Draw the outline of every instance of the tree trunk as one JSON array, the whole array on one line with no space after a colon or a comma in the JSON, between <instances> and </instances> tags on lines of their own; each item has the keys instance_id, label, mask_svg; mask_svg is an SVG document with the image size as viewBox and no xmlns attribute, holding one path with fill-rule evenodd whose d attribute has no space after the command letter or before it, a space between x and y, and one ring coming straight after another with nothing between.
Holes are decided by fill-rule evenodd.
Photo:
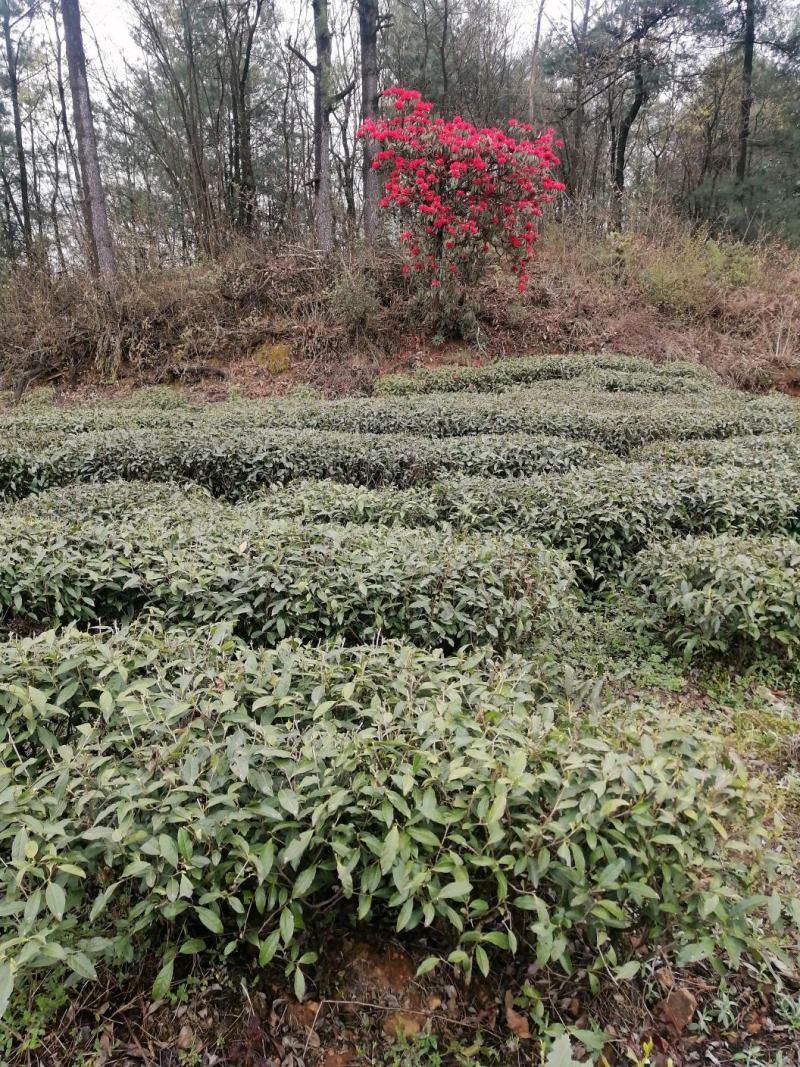
<instances>
[{"instance_id":1,"label":"tree trunk","mask_svg":"<svg viewBox=\"0 0 800 1067\"><path fill-rule=\"evenodd\" d=\"M377 121L379 114L379 92L378 35L379 22L378 0L358 0L359 15L361 58L362 121L370 120ZM377 146L371 138L365 137L363 141L363 167L364 233L367 245L373 245L379 235L380 178L373 168L374 157L377 153Z\"/></svg>"},{"instance_id":2,"label":"tree trunk","mask_svg":"<svg viewBox=\"0 0 800 1067\"><path fill-rule=\"evenodd\" d=\"M585 150L585 104L584 99L587 57L586 51L591 0L584 0L580 29L578 34L573 21L572 32L576 47L575 92L575 103L573 121L572 149L570 155L570 164L567 176L569 191L573 198L577 199L584 184L586 167Z\"/></svg>"},{"instance_id":3,"label":"tree trunk","mask_svg":"<svg viewBox=\"0 0 800 1067\"><path fill-rule=\"evenodd\" d=\"M252 23L248 23L242 68L239 80L240 147L242 194L240 209L240 224L247 233L252 233L256 220L256 187L252 148L252 119L249 89L249 80L254 39L262 15L264 0L256 0Z\"/></svg>"},{"instance_id":4,"label":"tree trunk","mask_svg":"<svg viewBox=\"0 0 800 1067\"><path fill-rule=\"evenodd\" d=\"M240 86L239 115L239 133L240 143L239 152L241 171L241 178L238 221L239 226L246 234L252 234L255 225L256 211L256 189L252 150L251 113L246 80Z\"/></svg>"},{"instance_id":5,"label":"tree trunk","mask_svg":"<svg viewBox=\"0 0 800 1067\"><path fill-rule=\"evenodd\" d=\"M612 192L613 199L612 219L615 229L622 230L624 218L623 213L623 203L625 184L625 168L627 145L631 129L641 108L645 102L646 96L640 45L636 40L633 46L634 97L630 107L620 123L616 133L613 155Z\"/></svg>"},{"instance_id":6,"label":"tree trunk","mask_svg":"<svg viewBox=\"0 0 800 1067\"><path fill-rule=\"evenodd\" d=\"M528 82L528 122L533 125L535 121L535 91L538 79L539 56L542 24L546 0L539 0L531 59L531 65Z\"/></svg>"},{"instance_id":7,"label":"tree trunk","mask_svg":"<svg viewBox=\"0 0 800 1067\"><path fill-rule=\"evenodd\" d=\"M737 160L736 165L736 184L743 183L746 175L750 132L750 117L753 99L752 92L752 79L755 33L755 0L746 0L744 22L743 55Z\"/></svg>"},{"instance_id":8,"label":"tree trunk","mask_svg":"<svg viewBox=\"0 0 800 1067\"><path fill-rule=\"evenodd\" d=\"M439 43L439 52L442 87L440 106L443 113L447 112L449 104L449 77L447 63L447 49L449 30L449 0L443 0L441 37Z\"/></svg>"},{"instance_id":9,"label":"tree trunk","mask_svg":"<svg viewBox=\"0 0 800 1067\"><path fill-rule=\"evenodd\" d=\"M231 173L234 196L235 224L243 232L251 235L255 227L257 202L252 145L252 116L250 102L249 83L254 40L264 8L264 0L256 0L251 9L251 0L235 8L235 17L232 22L229 3L218 0L218 6L223 22L230 63L230 84L232 131Z\"/></svg>"},{"instance_id":10,"label":"tree trunk","mask_svg":"<svg viewBox=\"0 0 800 1067\"><path fill-rule=\"evenodd\" d=\"M18 169L18 174L23 236L26 252L30 258L33 251L33 237L28 182L27 163L23 138L23 129L19 99L18 66L18 53L11 39L11 15L9 3L5 2L2 9L2 24L8 72L9 92L11 98L13 123Z\"/></svg>"},{"instance_id":11,"label":"tree trunk","mask_svg":"<svg viewBox=\"0 0 800 1067\"><path fill-rule=\"evenodd\" d=\"M59 122L64 135L65 143L68 153L72 178L68 167L67 179L71 195L73 178L77 188L82 191L76 198L82 211L84 226L84 253L94 275L98 273L97 255L94 242L91 237L91 219L89 211L89 201L84 188L78 158L68 120L68 113L63 75L61 30L55 8L52 13L55 42L56 82L60 111Z\"/></svg>"},{"instance_id":12,"label":"tree trunk","mask_svg":"<svg viewBox=\"0 0 800 1067\"><path fill-rule=\"evenodd\" d=\"M84 192L88 202L88 213L91 224L91 238L97 254L97 263L100 275L108 279L116 278L117 268L108 219L105 193L102 183L87 75L82 33L79 0L61 0L61 8L64 27L67 59L79 156Z\"/></svg>"},{"instance_id":13,"label":"tree trunk","mask_svg":"<svg viewBox=\"0 0 800 1067\"><path fill-rule=\"evenodd\" d=\"M328 255L334 249L332 181L331 172L332 52L332 45L328 15L328 0L312 0L316 50L315 105L316 189L316 236L318 248Z\"/></svg>"}]
</instances>

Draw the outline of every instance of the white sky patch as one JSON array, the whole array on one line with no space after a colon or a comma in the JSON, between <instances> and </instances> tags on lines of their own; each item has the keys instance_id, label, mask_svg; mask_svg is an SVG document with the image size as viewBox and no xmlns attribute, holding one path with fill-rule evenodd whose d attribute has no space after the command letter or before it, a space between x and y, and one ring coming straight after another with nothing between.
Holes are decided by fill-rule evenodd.
<instances>
[{"instance_id":1,"label":"white sky patch","mask_svg":"<svg viewBox=\"0 0 800 1067\"><path fill-rule=\"evenodd\" d=\"M124 55L134 48L130 31L130 13L124 0L81 0L81 8L83 17L87 51L93 51L95 39L103 55L104 62L113 66Z\"/></svg>"},{"instance_id":2,"label":"white sky patch","mask_svg":"<svg viewBox=\"0 0 800 1067\"><path fill-rule=\"evenodd\" d=\"M118 64L123 56L131 57L134 47L130 30L131 14L124 0L81 0L85 29L87 52L93 53L95 39L106 65L112 67ZM529 29L532 40L540 0L515 0L514 5L523 23ZM556 21L569 11L569 0L546 0L543 33L547 32L551 20ZM285 16L296 16L299 7L310 7L309 0L276 0L276 9Z\"/></svg>"}]
</instances>

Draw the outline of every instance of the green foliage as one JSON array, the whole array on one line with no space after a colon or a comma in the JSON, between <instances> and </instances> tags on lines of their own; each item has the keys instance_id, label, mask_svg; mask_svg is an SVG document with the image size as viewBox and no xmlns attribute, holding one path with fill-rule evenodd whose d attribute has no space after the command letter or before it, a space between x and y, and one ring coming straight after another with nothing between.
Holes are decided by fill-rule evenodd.
<instances>
[{"instance_id":1,"label":"green foliage","mask_svg":"<svg viewBox=\"0 0 800 1067\"><path fill-rule=\"evenodd\" d=\"M241 430L200 432L192 427L173 431L145 429L79 433L65 440L60 436L27 449L9 448L0 454L0 499L15 499L52 486L116 479L191 482L205 487L215 495L236 499L251 495L262 487L304 478L326 478L359 485L409 485L429 483L452 471L470 474L511 476L528 475L544 471L561 471L611 458L598 445L552 437L515 435L434 440L427 437L385 434L363 435L301 431L265 431Z\"/></svg>"},{"instance_id":2,"label":"green foliage","mask_svg":"<svg viewBox=\"0 0 800 1067\"><path fill-rule=\"evenodd\" d=\"M69 995L59 974L51 970L31 989L24 985L18 985L12 992L5 1017L13 1019L14 1027L8 1026L0 1019L0 1062L6 1063L11 1061L12 1054L18 1056L40 1052L45 1045L45 1040L55 1017L68 1007Z\"/></svg>"},{"instance_id":3,"label":"green foliage","mask_svg":"<svg viewBox=\"0 0 800 1067\"><path fill-rule=\"evenodd\" d=\"M782 902L750 895L736 849L759 849L758 809L742 767L711 738L664 711L614 705L576 716L543 697L541 678L526 660L493 661L484 653L449 658L391 644L369 649L310 649L288 642L258 654L217 628L190 634L156 629L89 635L72 630L0 646L0 859L0 969L5 990L34 970L55 966L90 979L99 960L130 961L147 942L166 945L159 990L169 986L176 957L249 944L263 965L278 954L297 975L314 961L314 917L334 901L354 918L391 920L400 932L435 926L449 941L444 954L455 967L487 969L494 951L513 952L527 930L538 960L568 968L575 939L594 947L599 968L628 975L623 931L640 931L682 945L681 959L699 959L770 951L770 941L756 916L764 906L780 930ZM730 824L749 828L750 845L726 839Z\"/></svg>"},{"instance_id":4,"label":"green foliage","mask_svg":"<svg viewBox=\"0 0 800 1067\"><path fill-rule=\"evenodd\" d=\"M661 245L656 256L646 242L628 241L624 247L624 269L630 280L643 286L646 297L659 308L674 315L693 318L708 317L719 304L721 292L746 286L757 278L759 263L753 252L740 242L718 242L699 235L682 234L678 239Z\"/></svg>"},{"instance_id":5,"label":"green foliage","mask_svg":"<svg viewBox=\"0 0 800 1067\"><path fill-rule=\"evenodd\" d=\"M515 533L564 551L593 579L619 571L626 559L653 541L690 533L751 532L758 531L800 533L800 464L775 469L666 467L654 464L616 463L570 473L519 480L453 478L424 488L372 490L338 486L332 482L300 483L267 494L251 508L262 507L267 518L296 518L311 522L386 523L423 526L444 522L465 530Z\"/></svg>"},{"instance_id":6,"label":"green foliage","mask_svg":"<svg viewBox=\"0 0 800 1067\"><path fill-rule=\"evenodd\" d=\"M170 483L139 481L104 481L97 483L79 483L46 490L0 505L0 523L4 517L25 518L32 520L55 520L72 524L119 521L127 518L145 518L150 514L179 507L194 518L224 512L224 505L200 487Z\"/></svg>"},{"instance_id":7,"label":"green foliage","mask_svg":"<svg viewBox=\"0 0 800 1067\"><path fill-rule=\"evenodd\" d=\"M580 378L581 382L612 391L651 391L669 393L693 392L711 388L715 377L698 365L685 363L669 363L657 369L649 361L623 356L573 356L523 357L503 360L481 367L469 366L463 367L445 366L421 369L405 374L389 374L378 379L374 388L377 394L394 396L443 392L500 392L514 385L526 385L551 380L571 380Z\"/></svg>"},{"instance_id":8,"label":"green foliage","mask_svg":"<svg viewBox=\"0 0 800 1067\"><path fill-rule=\"evenodd\" d=\"M587 964L590 989L637 975L629 932L684 964L706 959L721 972L748 957L783 955L800 903L763 886L786 872L765 855L761 805L730 745L766 723L785 758L792 710L754 699L743 722L743 696L758 684L792 691L800 629L800 450L796 404L784 398L753 398L727 391L687 364L658 369L612 358L581 362L581 380L500 381L496 368L447 372L444 393L327 402L317 398L175 407L156 398L111 409L19 410L6 419L0 463L0 623L6 628L63 628L0 646L0 1001L38 1037L39 1017L26 1009L33 976L50 967L57 981L91 978L102 961L125 969L156 946L163 953L152 992L165 997L193 957L218 961L235 952L280 962L301 999L327 922L385 924L427 940L423 973L444 965L487 974L496 954L529 946L542 966ZM700 677L672 655L717 653L704 711L686 705L686 692ZM570 1045L538 999L532 1009L547 1055L570 1063ZM727 743L704 734L704 718L732 694ZM757 655L747 682L729 679L730 658ZM435 1040L397 1054L439 1057Z\"/></svg>"},{"instance_id":9,"label":"green foliage","mask_svg":"<svg viewBox=\"0 0 800 1067\"><path fill-rule=\"evenodd\" d=\"M144 387L136 390L119 402L120 408L124 409L130 407L137 410L151 410L157 412L184 412L190 409L190 405L186 397L176 389L164 385Z\"/></svg>"},{"instance_id":10,"label":"green foliage","mask_svg":"<svg viewBox=\"0 0 800 1067\"><path fill-rule=\"evenodd\" d=\"M131 453L129 477L169 478L180 463L174 456L186 450L188 471L181 477L201 477L204 468L220 465L217 453L247 456L229 473L232 486L254 466L254 454L263 455L261 482L282 481L291 476L332 476L324 470L341 465L347 448L358 451L357 441L319 436L321 431L390 436L413 434L418 439L518 434L568 438L588 446L589 441L623 454L647 442L729 437L742 434L795 433L799 425L796 407L789 397L752 397L716 386L691 364L669 364L660 370L649 365L646 372L614 369L621 356L592 361L586 381L544 380L531 389L515 388L501 395L436 394L320 401L292 399L267 402L220 403L203 409L167 410L158 407L78 408L61 411L18 411L0 421L4 433L3 468L32 470L29 481L44 467L60 464L67 469L61 480L101 476L98 471ZM492 369L463 368L463 374L501 373ZM693 391L670 395L675 381ZM299 472L286 474L295 468L286 457L297 452ZM338 450L339 458L326 459L328 449ZM525 361L506 360L499 368ZM448 469L461 469L451 458ZM364 441L362 452L376 444Z\"/></svg>"},{"instance_id":11,"label":"green foliage","mask_svg":"<svg viewBox=\"0 0 800 1067\"><path fill-rule=\"evenodd\" d=\"M795 433L799 425L797 407L789 397L745 398L740 394L720 392L709 396L654 396L577 389L572 383L555 382L534 390L521 390L498 396L456 394L344 400L301 415L303 425L319 429L378 434L407 432L439 437L518 433L554 435L593 441L622 454L649 441L724 438L740 434Z\"/></svg>"},{"instance_id":12,"label":"green foliage","mask_svg":"<svg viewBox=\"0 0 800 1067\"><path fill-rule=\"evenodd\" d=\"M711 652L726 655L752 656L757 653L779 650L790 659L800 645L800 541L785 537L722 537L691 538L649 548L638 557L629 574L630 585L643 591L650 604L649 622L666 630L669 639L682 649L686 657Z\"/></svg>"},{"instance_id":13,"label":"green foliage","mask_svg":"<svg viewBox=\"0 0 800 1067\"><path fill-rule=\"evenodd\" d=\"M644 446L639 454L642 459L666 465L691 463L695 465L712 467L720 465L760 468L771 472L785 468L796 467L800 460L800 434L770 434L754 436L738 436L725 440L714 440L671 442L661 442Z\"/></svg>"},{"instance_id":14,"label":"green foliage","mask_svg":"<svg viewBox=\"0 0 800 1067\"><path fill-rule=\"evenodd\" d=\"M142 482L76 485L32 496L14 506L15 515L83 524L148 514L154 509L188 509L193 518L215 523L229 521L234 514L258 530L267 520L294 520L309 524L348 524L432 527L446 524L468 533L514 534L563 551L580 566L583 577L594 584L619 571L628 559L648 544L692 533L800 533L800 455L796 464L774 464L768 469L745 466L665 466L653 463L613 463L563 474L542 475L525 479L452 477L425 487L371 489L325 481L298 482L263 493L234 511L198 489L183 491L178 487Z\"/></svg>"},{"instance_id":15,"label":"green foliage","mask_svg":"<svg viewBox=\"0 0 800 1067\"><path fill-rule=\"evenodd\" d=\"M441 1067L444 1062L441 1055L436 1035L428 1031L423 1031L409 1039L401 1036L398 1040L387 1049L386 1056L384 1061L385 1067Z\"/></svg>"},{"instance_id":16,"label":"green foliage","mask_svg":"<svg viewBox=\"0 0 800 1067\"><path fill-rule=\"evenodd\" d=\"M109 525L100 520L77 523L19 515L0 520L0 604L7 612L40 625L58 621L120 621L152 609L167 621L196 625L233 619L238 633L254 642L273 643L290 634L312 641L334 636L355 643L386 637L402 637L427 647L490 643L500 648L525 645L548 631L568 602L572 576L569 566L549 552L516 539L462 538L448 532L386 531L377 541L371 529L272 523L255 514L212 506L205 514L184 513L180 496L172 507L155 508Z\"/></svg>"}]
</instances>

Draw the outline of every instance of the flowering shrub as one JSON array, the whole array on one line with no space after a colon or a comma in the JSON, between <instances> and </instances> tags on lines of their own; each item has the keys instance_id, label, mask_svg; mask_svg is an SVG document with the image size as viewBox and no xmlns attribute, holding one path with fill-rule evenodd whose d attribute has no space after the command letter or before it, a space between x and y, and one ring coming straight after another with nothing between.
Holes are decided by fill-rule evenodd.
<instances>
[{"instance_id":1,"label":"flowering shrub","mask_svg":"<svg viewBox=\"0 0 800 1067\"><path fill-rule=\"evenodd\" d=\"M457 116L450 120L431 117L432 104L422 100L420 92L392 87L383 94L395 105L392 118L365 121L358 136L374 139L380 146L372 167L390 169L381 207L398 209L407 227L400 235L409 252L410 261L403 270L416 273L434 290L446 286L457 291L476 280L491 247L509 258L521 292L527 288L529 266L538 234L536 221L542 214L542 205L552 200L552 193L565 187L550 174L560 161L553 148L562 146L552 129L534 139L529 138L532 126L509 120L510 134L496 128L479 129Z\"/></svg>"}]
</instances>

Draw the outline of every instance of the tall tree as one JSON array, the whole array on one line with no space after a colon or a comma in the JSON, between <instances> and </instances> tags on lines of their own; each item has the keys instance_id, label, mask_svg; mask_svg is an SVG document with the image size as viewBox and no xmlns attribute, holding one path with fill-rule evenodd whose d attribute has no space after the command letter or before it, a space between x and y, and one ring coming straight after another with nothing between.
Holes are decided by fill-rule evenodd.
<instances>
[{"instance_id":1,"label":"tall tree","mask_svg":"<svg viewBox=\"0 0 800 1067\"><path fill-rule=\"evenodd\" d=\"M582 190L586 171L586 153L584 140L585 130L585 104L584 97L587 72L587 58L588 36L591 0L582 0L580 20L576 20L574 12L574 2L570 8L570 25L575 55L574 94L570 151L566 178L568 187L573 197L578 198Z\"/></svg>"},{"instance_id":2,"label":"tall tree","mask_svg":"<svg viewBox=\"0 0 800 1067\"><path fill-rule=\"evenodd\" d=\"M264 8L264 0L247 0L234 6L233 14L229 0L217 0L223 24L230 65L232 134L232 166L237 226L246 233L252 232L255 220L256 192L252 145L252 114L249 85L255 37Z\"/></svg>"},{"instance_id":3,"label":"tall tree","mask_svg":"<svg viewBox=\"0 0 800 1067\"><path fill-rule=\"evenodd\" d=\"M108 218L106 197L102 182L87 73L79 0L60 0L64 28L67 60L82 181L83 194L88 204L88 215L91 226L91 239L96 252L97 267L101 276L111 280L116 276L117 266Z\"/></svg>"},{"instance_id":4,"label":"tall tree","mask_svg":"<svg viewBox=\"0 0 800 1067\"><path fill-rule=\"evenodd\" d=\"M377 120L379 116L379 73L378 50L379 17L378 0L358 0L361 58L361 82L362 120ZM378 173L372 168L377 149L371 138L365 138L363 144L363 178L364 234L368 244L373 244L378 235L379 227L378 219L380 196L380 181Z\"/></svg>"},{"instance_id":5,"label":"tall tree","mask_svg":"<svg viewBox=\"0 0 800 1067\"><path fill-rule=\"evenodd\" d=\"M328 0L311 0L314 28L316 62L312 63L288 40L289 50L304 62L313 75L314 83L313 104L315 216L315 235L317 247L327 254L334 250L334 211L331 154L331 117L336 104L349 95L356 85L352 81L340 92L335 92L334 83L332 37L330 25Z\"/></svg>"},{"instance_id":6,"label":"tall tree","mask_svg":"<svg viewBox=\"0 0 800 1067\"><path fill-rule=\"evenodd\" d=\"M613 131L611 149L612 189L613 193L612 212L612 223L616 229L622 230L624 216L623 207L625 188L625 174L628 140L635 121L647 98L642 55L641 43L638 39L633 42L632 53L632 68L634 80L634 93L628 108Z\"/></svg>"},{"instance_id":7,"label":"tall tree","mask_svg":"<svg viewBox=\"0 0 800 1067\"><path fill-rule=\"evenodd\" d=\"M756 21L755 0L745 0L742 22L743 26L741 92L739 115L738 148L736 163L736 183L743 183L746 175L750 129L750 120L753 98L752 86L753 76L753 64Z\"/></svg>"},{"instance_id":8,"label":"tall tree","mask_svg":"<svg viewBox=\"0 0 800 1067\"><path fill-rule=\"evenodd\" d=\"M21 12L12 9L12 0L0 0L0 14L2 25L7 71L8 86L11 103L17 163L17 173L20 204L19 208L26 251L30 257L33 252L33 234L26 153L23 135L23 126L20 103L19 86L19 42L14 42L11 29L24 18L30 18L31 9Z\"/></svg>"},{"instance_id":9,"label":"tall tree","mask_svg":"<svg viewBox=\"0 0 800 1067\"><path fill-rule=\"evenodd\" d=\"M330 30L328 0L312 0L316 54L314 115L315 119L316 219L316 238L319 249L326 253L332 252L334 247L331 159L332 68L332 42Z\"/></svg>"},{"instance_id":10,"label":"tall tree","mask_svg":"<svg viewBox=\"0 0 800 1067\"><path fill-rule=\"evenodd\" d=\"M535 92L539 74L539 59L542 25L546 0L538 0L538 8L535 23L534 39L532 49L530 71L528 83L528 121L532 124L535 120Z\"/></svg>"}]
</instances>

